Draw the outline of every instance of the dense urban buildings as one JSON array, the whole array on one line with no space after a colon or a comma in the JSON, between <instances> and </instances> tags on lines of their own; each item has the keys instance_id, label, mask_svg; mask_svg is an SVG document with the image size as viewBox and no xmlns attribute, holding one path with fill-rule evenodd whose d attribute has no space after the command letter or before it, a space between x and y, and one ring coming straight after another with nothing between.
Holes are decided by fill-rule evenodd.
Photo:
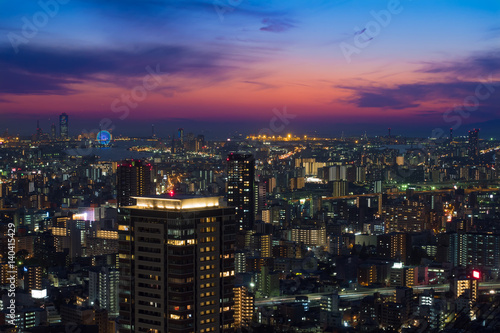
<instances>
[{"instance_id":1,"label":"dense urban buildings","mask_svg":"<svg viewBox=\"0 0 500 333\"><path fill-rule=\"evenodd\" d=\"M0 39L0 333L356 333L500 333L500 102L499 1L274 1L252 0L140 1L43 0L39 1L0 1L0 21L4 39Z\"/></svg>"},{"instance_id":2,"label":"dense urban buildings","mask_svg":"<svg viewBox=\"0 0 500 333\"><path fill-rule=\"evenodd\" d=\"M86 137L64 139L43 134L43 129L34 128L35 134L27 142L8 136L0 149L0 191L1 245L0 280L4 288L0 323L28 331L42 324L49 328L72 321L83 328L95 327L100 332L195 332L274 331L279 332L404 330L409 332L438 331L460 328L471 332L478 325L493 330L497 328L495 318L499 314L500 242L500 196L497 160L500 141L458 136L425 155L411 148L423 139L399 137L358 137L338 139L289 136L272 139L251 136L227 141L203 140L203 146L195 144L199 135L185 133L181 149L179 136L140 139L113 138L109 147L88 146L95 155L68 155L72 148L90 140ZM9 287L13 285L16 295L16 316L9 322ZM97 157L109 151L118 153L118 160ZM397 140L406 146L392 148L386 140ZM471 145L477 147L478 159L471 159ZM16 153L23 147L32 147L23 154Z\"/></svg>"},{"instance_id":3,"label":"dense urban buildings","mask_svg":"<svg viewBox=\"0 0 500 333\"><path fill-rule=\"evenodd\" d=\"M500 141L457 136L425 155L411 148L418 142L427 149L422 139L397 136L381 137L324 138L289 136L272 139L255 136L215 142L187 132L181 136L134 139L113 137L108 147L99 146L98 135L64 139L43 134L43 129L34 127L35 134L27 142L8 136L0 149L0 219L2 252L14 254L14 272L8 255L0 258L0 280L6 289L1 298L0 322L26 330L43 323L49 328L72 321L84 329L96 326L99 332L195 332L274 331L279 332L403 330L413 332L461 328L471 332L478 324L495 329L500 287L500 187L496 159ZM16 317L9 322L9 286L16 286ZM86 143L93 154L77 156L67 153ZM477 145L478 159L471 159L471 144ZM396 140L406 148L389 146L387 141ZM109 152L116 152L116 159L103 157Z\"/></svg>"}]
</instances>

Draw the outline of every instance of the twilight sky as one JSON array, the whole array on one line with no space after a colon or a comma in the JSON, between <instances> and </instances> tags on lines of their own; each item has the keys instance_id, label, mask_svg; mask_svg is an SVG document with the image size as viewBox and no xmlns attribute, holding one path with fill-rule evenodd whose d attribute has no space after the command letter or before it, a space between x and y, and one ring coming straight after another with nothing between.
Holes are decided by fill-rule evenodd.
<instances>
[{"instance_id":1,"label":"twilight sky","mask_svg":"<svg viewBox=\"0 0 500 333\"><path fill-rule=\"evenodd\" d=\"M387 127L393 127L393 133L429 136L434 128L448 129L453 126L458 136L474 125L497 133L500 120L500 1L428 0L373 1L317 0L258 1L254 0L84 0L42 0L38 1L1 1L0 7L0 134L8 127L11 133L31 134L35 131L37 118L46 132L60 113L65 112L70 116L70 135L99 128L99 122L114 128L114 133L149 135L153 123L159 135L170 135L177 127L214 136L229 134L233 130L256 133L263 128L269 128L277 134L317 132L338 137L341 131L352 134L385 134Z\"/></svg>"}]
</instances>

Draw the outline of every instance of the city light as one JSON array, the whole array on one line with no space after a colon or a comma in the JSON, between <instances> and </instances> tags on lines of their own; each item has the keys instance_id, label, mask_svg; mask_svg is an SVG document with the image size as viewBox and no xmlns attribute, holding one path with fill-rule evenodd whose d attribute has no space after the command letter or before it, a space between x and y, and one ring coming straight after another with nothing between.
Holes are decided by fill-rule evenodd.
<instances>
[{"instance_id":1,"label":"city light","mask_svg":"<svg viewBox=\"0 0 500 333\"><path fill-rule=\"evenodd\" d=\"M94 1L44 0L40 1L7 1L1 19L4 38L1 55L0 122L0 263L2 331L58 332L76 324L79 332L157 333L162 332L410 332L495 331L500 323L500 135L499 1L301 1L225 0L195 1Z\"/></svg>"}]
</instances>

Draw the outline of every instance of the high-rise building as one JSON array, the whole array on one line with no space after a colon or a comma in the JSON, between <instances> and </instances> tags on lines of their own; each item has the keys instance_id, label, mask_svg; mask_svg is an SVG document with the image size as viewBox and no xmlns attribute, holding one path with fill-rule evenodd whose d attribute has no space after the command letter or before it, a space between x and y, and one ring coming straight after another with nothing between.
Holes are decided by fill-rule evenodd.
<instances>
[{"instance_id":1,"label":"high-rise building","mask_svg":"<svg viewBox=\"0 0 500 333\"><path fill-rule=\"evenodd\" d=\"M118 165L117 170L117 200L118 206L128 206L133 204L132 196L144 196L151 195L152 186L151 181L151 164L140 160L127 160Z\"/></svg>"},{"instance_id":2,"label":"high-rise building","mask_svg":"<svg viewBox=\"0 0 500 333\"><path fill-rule=\"evenodd\" d=\"M401 318L403 323L407 323L410 317L413 312L413 289L405 286L399 286L395 288L393 297L395 303L402 305L402 309L401 313L403 317Z\"/></svg>"},{"instance_id":3,"label":"high-rise building","mask_svg":"<svg viewBox=\"0 0 500 333\"><path fill-rule=\"evenodd\" d=\"M234 314L235 326L236 328L245 327L251 323L254 311L254 305L255 301L253 293L250 292L246 286L239 286L234 288Z\"/></svg>"},{"instance_id":4,"label":"high-rise building","mask_svg":"<svg viewBox=\"0 0 500 333\"><path fill-rule=\"evenodd\" d=\"M396 259L402 262L408 263L411 250L411 238L409 234L405 233L396 233L392 233L384 234L377 236L377 249L378 255L384 258Z\"/></svg>"},{"instance_id":5,"label":"high-rise building","mask_svg":"<svg viewBox=\"0 0 500 333\"><path fill-rule=\"evenodd\" d=\"M133 197L138 201L136 205L119 209L120 266L120 332L170 332L174 333L193 332L234 332L234 257L235 231L234 208L219 205L220 197Z\"/></svg>"},{"instance_id":6,"label":"high-rise building","mask_svg":"<svg viewBox=\"0 0 500 333\"><path fill-rule=\"evenodd\" d=\"M50 135L52 140L56 139L57 136L56 131L56 125L53 123L52 122L51 129L51 135Z\"/></svg>"},{"instance_id":7,"label":"high-rise building","mask_svg":"<svg viewBox=\"0 0 500 333\"><path fill-rule=\"evenodd\" d=\"M68 121L68 116L66 113L62 113L59 117L60 135L61 139L67 139L69 138Z\"/></svg>"},{"instance_id":8,"label":"high-rise building","mask_svg":"<svg viewBox=\"0 0 500 333\"><path fill-rule=\"evenodd\" d=\"M395 262L391 268L390 273L390 277L389 282L391 286L411 287L418 284L418 267L411 267L403 266L403 263L399 263Z\"/></svg>"},{"instance_id":9,"label":"high-rise building","mask_svg":"<svg viewBox=\"0 0 500 333\"><path fill-rule=\"evenodd\" d=\"M31 293L31 291L36 290L41 290L42 288L42 267L40 266L27 266L25 269L25 289L29 292Z\"/></svg>"},{"instance_id":10,"label":"high-rise building","mask_svg":"<svg viewBox=\"0 0 500 333\"><path fill-rule=\"evenodd\" d=\"M327 246L326 228L324 227L307 226L303 226L299 228L292 228L286 232L288 240L299 243L303 243L306 246Z\"/></svg>"},{"instance_id":11,"label":"high-rise building","mask_svg":"<svg viewBox=\"0 0 500 333\"><path fill-rule=\"evenodd\" d=\"M340 327L342 319L341 312L339 309L340 299L338 293L333 294L325 295L321 297L320 302L320 321L323 328L330 327Z\"/></svg>"},{"instance_id":12,"label":"high-rise building","mask_svg":"<svg viewBox=\"0 0 500 333\"><path fill-rule=\"evenodd\" d=\"M448 251L448 259L455 267L462 266L485 267L489 268L498 267L500 264L500 253L498 250L500 247L500 234L480 233L452 232L443 237L448 239L449 244Z\"/></svg>"},{"instance_id":13,"label":"high-rise building","mask_svg":"<svg viewBox=\"0 0 500 333\"><path fill-rule=\"evenodd\" d=\"M118 315L118 289L119 275L117 270L106 266L89 269L89 301L91 306L97 305L102 309L106 309L110 315L114 316Z\"/></svg>"},{"instance_id":14,"label":"high-rise building","mask_svg":"<svg viewBox=\"0 0 500 333\"><path fill-rule=\"evenodd\" d=\"M455 313L465 312L473 321L475 318L475 314L473 308L476 302L477 302L479 281L481 277L481 273L477 270L473 270L468 276L457 276L452 279L450 285L450 289L453 294L453 297L455 301Z\"/></svg>"},{"instance_id":15,"label":"high-rise building","mask_svg":"<svg viewBox=\"0 0 500 333\"><path fill-rule=\"evenodd\" d=\"M195 144L195 151L201 151L205 143L205 140L204 135L199 135L196 137Z\"/></svg>"},{"instance_id":16,"label":"high-rise building","mask_svg":"<svg viewBox=\"0 0 500 333\"><path fill-rule=\"evenodd\" d=\"M427 206L418 202L413 202L405 201L400 204L383 205L382 210L382 218L384 219L387 232L418 232L429 228L429 210Z\"/></svg>"},{"instance_id":17,"label":"high-rise building","mask_svg":"<svg viewBox=\"0 0 500 333\"><path fill-rule=\"evenodd\" d=\"M376 265L368 264L363 264L358 267L358 284L362 286L369 286L377 282L377 272Z\"/></svg>"},{"instance_id":18,"label":"high-rise building","mask_svg":"<svg viewBox=\"0 0 500 333\"><path fill-rule=\"evenodd\" d=\"M272 256L271 252L272 248L272 235L268 234L265 234L257 233L252 235L252 240L253 246L252 246L255 250L257 256L257 253L260 257L267 258Z\"/></svg>"},{"instance_id":19,"label":"high-rise building","mask_svg":"<svg viewBox=\"0 0 500 333\"><path fill-rule=\"evenodd\" d=\"M479 157L479 129L474 129L470 131L469 132L469 137L468 141L469 145L469 158L474 161L476 161Z\"/></svg>"},{"instance_id":20,"label":"high-rise building","mask_svg":"<svg viewBox=\"0 0 500 333\"><path fill-rule=\"evenodd\" d=\"M37 124L36 137L36 141L40 141L42 139L43 135L43 130L41 129L39 120L38 119Z\"/></svg>"},{"instance_id":21,"label":"high-rise building","mask_svg":"<svg viewBox=\"0 0 500 333\"><path fill-rule=\"evenodd\" d=\"M184 141L184 130L183 128L179 128L178 131L178 138L180 142L181 147L183 147Z\"/></svg>"},{"instance_id":22,"label":"high-rise building","mask_svg":"<svg viewBox=\"0 0 500 333\"><path fill-rule=\"evenodd\" d=\"M337 180L333 181L333 197L341 197L347 195L348 189L348 182L345 180Z\"/></svg>"},{"instance_id":23,"label":"high-rise building","mask_svg":"<svg viewBox=\"0 0 500 333\"><path fill-rule=\"evenodd\" d=\"M251 230L255 219L254 213L255 199L254 193L255 189L255 159L251 154L241 153L230 153L227 158L228 178L228 182L227 197L229 206L234 206L236 210L236 219L238 230Z\"/></svg>"}]
</instances>

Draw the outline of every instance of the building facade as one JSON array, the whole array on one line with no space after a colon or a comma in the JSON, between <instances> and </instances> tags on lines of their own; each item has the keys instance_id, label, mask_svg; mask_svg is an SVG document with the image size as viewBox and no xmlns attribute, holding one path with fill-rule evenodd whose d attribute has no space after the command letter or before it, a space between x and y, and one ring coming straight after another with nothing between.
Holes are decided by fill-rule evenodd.
<instances>
[{"instance_id":1,"label":"building facade","mask_svg":"<svg viewBox=\"0 0 500 333\"><path fill-rule=\"evenodd\" d=\"M228 205L236 208L236 218L238 230L251 230L255 219L254 211L255 209L255 159L251 154L239 153L230 153L227 158L228 187L227 192Z\"/></svg>"},{"instance_id":2,"label":"building facade","mask_svg":"<svg viewBox=\"0 0 500 333\"><path fill-rule=\"evenodd\" d=\"M144 196L151 195L151 189L152 185L151 178L151 170L152 168L150 164L140 160L127 160L118 165L117 170L117 182L116 186L117 192L117 202L119 207L132 205L133 203L132 196Z\"/></svg>"},{"instance_id":3,"label":"building facade","mask_svg":"<svg viewBox=\"0 0 500 333\"><path fill-rule=\"evenodd\" d=\"M234 208L219 206L220 197L193 197L175 198L133 197L138 201L136 205L120 209L120 332L192 333L219 332L234 332L234 255L235 231Z\"/></svg>"}]
</instances>

